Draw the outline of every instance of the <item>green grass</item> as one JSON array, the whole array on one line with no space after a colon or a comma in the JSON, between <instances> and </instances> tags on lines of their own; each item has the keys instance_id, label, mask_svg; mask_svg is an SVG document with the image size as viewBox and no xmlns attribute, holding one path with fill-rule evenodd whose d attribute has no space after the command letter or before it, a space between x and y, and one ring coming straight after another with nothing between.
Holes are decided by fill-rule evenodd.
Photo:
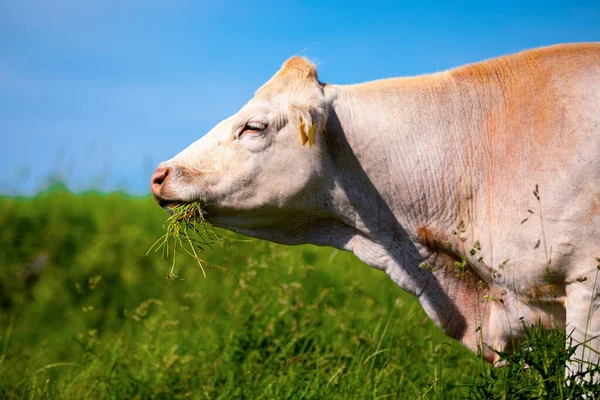
<instances>
[{"instance_id":1,"label":"green grass","mask_svg":"<svg viewBox=\"0 0 600 400\"><path fill-rule=\"evenodd\" d=\"M506 365L506 367L489 369L472 377L470 383L470 397L478 399L600 399L600 387L597 383L600 377L600 365L587 363L583 370L574 372L565 377L566 365L569 360L575 359L574 353L579 345L575 345L569 337L568 332L563 329L555 329L549 330L538 326L534 327L525 327L525 334L526 340L519 351L512 353L498 353Z\"/></svg>"},{"instance_id":2,"label":"green grass","mask_svg":"<svg viewBox=\"0 0 600 400\"><path fill-rule=\"evenodd\" d=\"M177 255L181 253L195 259L205 278L207 276L204 266L207 262L199 257L199 253L209 249L213 250L213 245L217 243L223 244L225 238L205 222L202 206L200 201L187 203L179 204L170 209L171 214L163 224L165 231L164 235L155 242L150 248L146 254L153 252L162 251L162 256L167 258L172 256L172 264L171 269L167 277L169 279L182 279L174 273L176 265ZM223 266L219 268L226 270Z\"/></svg>"},{"instance_id":3,"label":"green grass","mask_svg":"<svg viewBox=\"0 0 600 400\"><path fill-rule=\"evenodd\" d=\"M178 280L166 279L173 261L147 251L164 232L161 227L167 215L149 198L134 198L118 193L106 195L91 193L76 195L57 189L30 199L0 198L0 380L0 398L47 398L100 399L153 398L233 399L328 398L373 399L464 398L490 392L502 397L506 390L493 382L501 373L482 362L456 342L447 338L429 321L415 299L401 291L385 274L365 266L349 253L311 246L282 246L258 240L238 241L241 237L222 233L235 247L216 248L201 255L208 263L223 266L228 270L207 269L207 278L193 258L180 256L177 261ZM41 272L34 273L38 265L45 265Z\"/></svg>"}]
</instances>

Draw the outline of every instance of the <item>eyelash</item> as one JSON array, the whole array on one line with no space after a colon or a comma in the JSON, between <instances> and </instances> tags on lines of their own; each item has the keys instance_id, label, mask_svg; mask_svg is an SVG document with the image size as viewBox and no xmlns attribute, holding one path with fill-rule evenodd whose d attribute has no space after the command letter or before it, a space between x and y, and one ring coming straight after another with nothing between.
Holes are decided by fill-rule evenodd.
<instances>
[{"instance_id":1,"label":"eyelash","mask_svg":"<svg viewBox=\"0 0 600 400\"><path fill-rule=\"evenodd\" d=\"M256 134L265 130L266 129L266 125L261 123L255 122L248 122L240 131L238 135L238 138L244 134L244 133L255 134Z\"/></svg>"}]
</instances>

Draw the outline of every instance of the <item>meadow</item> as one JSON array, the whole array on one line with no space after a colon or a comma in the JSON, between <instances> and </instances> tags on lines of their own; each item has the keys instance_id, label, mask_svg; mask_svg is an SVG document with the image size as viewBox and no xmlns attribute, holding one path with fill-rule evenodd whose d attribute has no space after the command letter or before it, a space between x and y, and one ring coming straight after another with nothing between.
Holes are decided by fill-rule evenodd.
<instances>
[{"instance_id":1,"label":"meadow","mask_svg":"<svg viewBox=\"0 0 600 400\"><path fill-rule=\"evenodd\" d=\"M201 254L208 261L225 269L208 269L206 279L194 259L179 257L175 272L182 279L165 279L171 268L171 260L146 251L163 233L162 224L167 215L148 197L132 197L122 193L93 193L73 194L58 184L33 198L0 198L0 398L145 399L270 399L341 398L345 399L502 398L550 397L550 390L545 377L519 369L494 369L449 338L430 322L415 299L402 291L382 272L369 268L349 253L312 246L284 246L225 233L228 243ZM555 376L564 377L564 366L557 357L562 345L543 362L558 360ZM526 377L533 376L533 387Z\"/></svg>"}]
</instances>

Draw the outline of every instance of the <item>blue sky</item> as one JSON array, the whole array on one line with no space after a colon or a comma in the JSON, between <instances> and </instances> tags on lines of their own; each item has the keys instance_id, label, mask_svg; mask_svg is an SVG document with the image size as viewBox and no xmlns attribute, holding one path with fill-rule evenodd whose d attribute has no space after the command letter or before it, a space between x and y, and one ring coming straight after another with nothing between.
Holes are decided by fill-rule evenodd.
<instances>
[{"instance_id":1,"label":"blue sky","mask_svg":"<svg viewBox=\"0 0 600 400\"><path fill-rule=\"evenodd\" d=\"M137 194L147 193L149 177L158 162L168 159L209 130L214 124L237 111L289 56L300 53L317 62L321 80L332 83L352 83L387 77L428 73L532 47L567 42L600 40L600 1L525 2L514 1L488 2L316 1L163 1L0 0L0 159L4 163L0 180L0 194L31 194L43 188L52 176L67 180L73 189L127 190Z\"/></svg>"}]
</instances>

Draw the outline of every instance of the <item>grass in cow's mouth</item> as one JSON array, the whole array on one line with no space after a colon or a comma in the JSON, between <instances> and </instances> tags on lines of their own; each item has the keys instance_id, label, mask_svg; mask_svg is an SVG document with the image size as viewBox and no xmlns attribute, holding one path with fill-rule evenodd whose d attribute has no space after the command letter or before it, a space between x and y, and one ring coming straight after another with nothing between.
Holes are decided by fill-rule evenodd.
<instances>
[{"instance_id":1,"label":"grass in cow's mouth","mask_svg":"<svg viewBox=\"0 0 600 400\"><path fill-rule=\"evenodd\" d=\"M165 234L152 245L147 254L154 251L162 250L163 256L168 258L171 251L173 259L170 273L165 277L168 279L183 279L174 273L178 251L195 259L200 267L204 276L206 276L205 266L212 267L216 266L199 258L198 253L210 248L213 243L218 242L223 242L224 238L207 223L204 218L205 213L201 202L195 201L196 202L183 203L175 206L171 209L172 213L164 222Z\"/></svg>"}]
</instances>

